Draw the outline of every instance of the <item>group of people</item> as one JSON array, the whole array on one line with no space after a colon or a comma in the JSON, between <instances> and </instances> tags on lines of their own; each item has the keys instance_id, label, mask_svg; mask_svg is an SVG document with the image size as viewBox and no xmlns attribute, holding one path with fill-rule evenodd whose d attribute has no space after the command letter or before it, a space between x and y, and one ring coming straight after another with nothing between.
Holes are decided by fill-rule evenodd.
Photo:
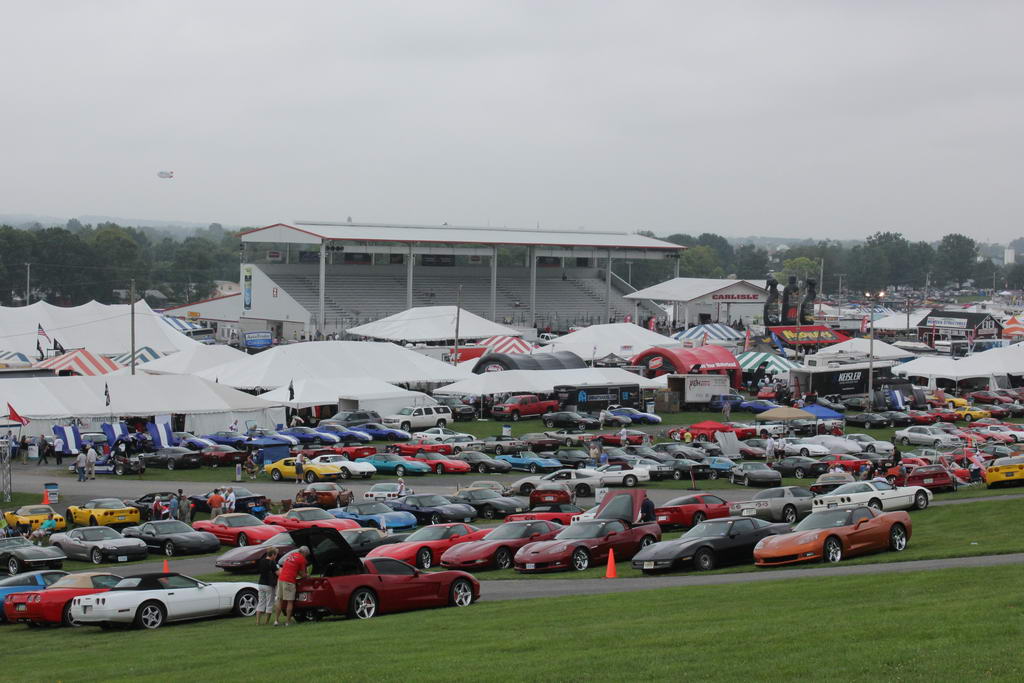
<instances>
[{"instance_id":1,"label":"group of people","mask_svg":"<svg viewBox=\"0 0 1024 683\"><path fill-rule=\"evenodd\" d=\"M210 520L213 521L220 515L230 512L234 512L237 499L233 487L227 487L223 489L217 487L207 500L210 510Z\"/></svg>"},{"instance_id":2,"label":"group of people","mask_svg":"<svg viewBox=\"0 0 1024 683\"><path fill-rule=\"evenodd\" d=\"M36 465L49 464L51 457L55 459L57 465L61 465L63 461L63 445L58 449L56 443L49 443L43 435L33 438L23 435L19 438L9 429L2 439L10 445L11 462L19 460L26 464L32 459L36 459Z\"/></svg>"},{"instance_id":3,"label":"group of people","mask_svg":"<svg viewBox=\"0 0 1024 683\"><path fill-rule=\"evenodd\" d=\"M187 524L191 524L191 503L184 495L182 489L179 488L175 494L166 497L162 499L158 496L154 496L154 500L150 509L150 519L155 521L158 520L176 520L184 522Z\"/></svg>"},{"instance_id":4,"label":"group of people","mask_svg":"<svg viewBox=\"0 0 1024 683\"><path fill-rule=\"evenodd\" d=\"M308 576L308 564L311 552L308 547L303 546L289 553L279 562L278 557L279 551L277 547L271 546L257 565L259 575L258 584L259 595L256 614L256 625L265 624L282 625L281 615L284 614L283 627L294 622L293 613L296 596L296 585L299 579Z\"/></svg>"}]
</instances>

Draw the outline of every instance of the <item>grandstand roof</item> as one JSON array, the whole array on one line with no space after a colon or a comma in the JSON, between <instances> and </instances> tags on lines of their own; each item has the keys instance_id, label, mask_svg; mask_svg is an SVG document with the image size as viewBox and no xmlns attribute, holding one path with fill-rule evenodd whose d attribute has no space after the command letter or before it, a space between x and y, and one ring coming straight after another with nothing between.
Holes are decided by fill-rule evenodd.
<instances>
[{"instance_id":1,"label":"grandstand roof","mask_svg":"<svg viewBox=\"0 0 1024 683\"><path fill-rule=\"evenodd\" d=\"M684 250L683 246L625 231L516 229L504 228L442 225L438 226L364 223L301 222L296 225L279 223L243 232L241 238L243 242L288 242L309 243L324 240L339 241L503 245L606 248L669 251Z\"/></svg>"}]
</instances>

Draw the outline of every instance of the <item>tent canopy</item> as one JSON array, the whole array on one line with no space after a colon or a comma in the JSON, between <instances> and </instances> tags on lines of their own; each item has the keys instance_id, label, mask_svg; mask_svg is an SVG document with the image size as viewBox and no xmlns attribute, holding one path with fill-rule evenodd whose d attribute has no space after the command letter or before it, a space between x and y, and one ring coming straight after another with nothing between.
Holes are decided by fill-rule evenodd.
<instances>
[{"instance_id":1,"label":"tent canopy","mask_svg":"<svg viewBox=\"0 0 1024 683\"><path fill-rule=\"evenodd\" d=\"M398 342L424 342L456 339L457 306L434 306L432 307L415 307L370 323L347 329L347 334ZM459 338L464 340L481 339L500 335L514 337L521 336L516 330L490 321L463 308L458 315Z\"/></svg>"},{"instance_id":2,"label":"tent canopy","mask_svg":"<svg viewBox=\"0 0 1024 683\"><path fill-rule=\"evenodd\" d=\"M642 388L651 388L661 386L656 380L651 380L618 368L580 368L576 369L546 370L512 370L479 374L458 382L438 388L434 393L439 394L477 396L523 392L544 394L553 393L554 387L563 385L578 386L602 386L614 384L637 384Z\"/></svg>"},{"instance_id":3,"label":"tent canopy","mask_svg":"<svg viewBox=\"0 0 1024 683\"><path fill-rule=\"evenodd\" d=\"M1024 336L1024 325L1015 315L1011 316L1004 324L1003 331L1003 337L1019 337Z\"/></svg>"},{"instance_id":4,"label":"tent canopy","mask_svg":"<svg viewBox=\"0 0 1024 683\"><path fill-rule=\"evenodd\" d=\"M754 417L756 421L786 421L798 419L815 419L816 416L807 410L799 409L786 406L776 408L760 413Z\"/></svg>"},{"instance_id":5,"label":"tent canopy","mask_svg":"<svg viewBox=\"0 0 1024 683\"><path fill-rule=\"evenodd\" d=\"M122 366L113 360L102 356L96 355L84 349L75 349L62 354L45 359L34 364L34 368L49 370L58 373L68 371L76 374L89 376L100 375L105 375L119 370Z\"/></svg>"},{"instance_id":6,"label":"tent canopy","mask_svg":"<svg viewBox=\"0 0 1024 683\"><path fill-rule=\"evenodd\" d=\"M162 354L147 346L136 349L134 354L136 366L160 358ZM112 360L123 366L130 366L133 354L129 351L112 357Z\"/></svg>"},{"instance_id":7,"label":"tent canopy","mask_svg":"<svg viewBox=\"0 0 1024 683\"><path fill-rule=\"evenodd\" d=\"M247 357L245 353L225 345L210 345L198 344L183 351L146 363L142 370L151 374L194 374L211 367Z\"/></svg>"},{"instance_id":8,"label":"tent canopy","mask_svg":"<svg viewBox=\"0 0 1024 683\"><path fill-rule=\"evenodd\" d=\"M358 400L360 407L381 411L377 407L385 404L396 408L384 407L385 412L392 412L406 406L417 405L434 405L437 401L420 392L408 391L378 379L366 377L355 378L313 378L296 380L293 384L295 398L289 398L289 386L283 386L260 395L265 400L295 408L304 408L322 405L337 405L340 399Z\"/></svg>"},{"instance_id":9,"label":"tent canopy","mask_svg":"<svg viewBox=\"0 0 1024 683\"><path fill-rule=\"evenodd\" d=\"M631 323L609 323L589 326L556 338L545 346L545 350L556 351L570 351L585 359L601 358L611 354L627 359L644 350L654 346L677 346L678 342L671 338Z\"/></svg>"},{"instance_id":10,"label":"tent canopy","mask_svg":"<svg viewBox=\"0 0 1024 683\"><path fill-rule=\"evenodd\" d=\"M773 353L751 351L741 353L736 356L737 361L744 372L752 372L758 368L762 363L767 363L767 369L778 374L783 374L788 373L791 369L799 367L799 365L788 359Z\"/></svg>"},{"instance_id":11,"label":"tent canopy","mask_svg":"<svg viewBox=\"0 0 1024 683\"><path fill-rule=\"evenodd\" d=\"M687 339L698 340L703 339L706 335L710 340L725 341L740 341L745 338L745 334L727 325L719 323L710 323L695 326L677 333L672 336L676 339Z\"/></svg>"},{"instance_id":12,"label":"tent canopy","mask_svg":"<svg viewBox=\"0 0 1024 683\"><path fill-rule=\"evenodd\" d=\"M506 335L496 335L480 341L478 345L486 347L492 352L497 353L532 353L536 348L534 345L520 337L514 337Z\"/></svg>"},{"instance_id":13,"label":"tent canopy","mask_svg":"<svg viewBox=\"0 0 1024 683\"><path fill-rule=\"evenodd\" d=\"M872 353L876 360L901 360L915 358L916 354L877 339L872 344L869 338L852 338L845 341L828 346L817 351L816 356L849 354L860 355L868 355Z\"/></svg>"},{"instance_id":14,"label":"tent canopy","mask_svg":"<svg viewBox=\"0 0 1024 683\"><path fill-rule=\"evenodd\" d=\"M844 419L844 415L825 406L817 404L808 404L803 409L804 411L810 413L820 420L833 419Z\"/></svg>"}]
</instances>

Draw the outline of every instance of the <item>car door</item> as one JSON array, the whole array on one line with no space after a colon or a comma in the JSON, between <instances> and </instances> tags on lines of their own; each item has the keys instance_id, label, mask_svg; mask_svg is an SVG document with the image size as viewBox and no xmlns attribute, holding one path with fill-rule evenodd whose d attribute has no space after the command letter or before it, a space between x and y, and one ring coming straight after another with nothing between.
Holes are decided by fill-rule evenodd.
<instances>
[{"instance_id":1,"label":"car door","mask_svg":"<svg viewBox=\"0 0 1024 683\"><path fill-rule=\"evenodd\" d=\"M728 517L730 515L729 504L723 499L714 495L704 495L700 497L704 511L708 519Z\"/></svg>"},{"instance_id":2,"label":"car door","mask_svg":"<svg viewBox=\"0 0 1024 683\"><path fill-rule=\"evenodd\" d=\"M162 585L165 598L164 602L169 620L184 619L213 614L218 610L219 600L216 592L212 589L202 588L196 580L180 575L163 576L157 580Z\"/></svg>"},{"instance_id":3,"label":"car door","mask_svg":"<svg viewBox=\"0 0 1024 683\"><path fill-rule=\"evenodd\" d=\"M74 559L88 560L88 554L82 537L83 533L83 529L74 529L66 534L63 544L63 549L69 558Z\"/></svg>"},{"instance_id":4,"label":"car door","mask_svg":"<svg viewBox=\"0 0 1024 683\"><path fill-rule=\"evenodd\" d=\"M880 498L885 511L903 509L910 507L913 499L913 490L910 486L894 487L887 483L881 482L873 482L877 491L876 495Z\"/></svg>"},{"instance_id":5,"label":"car door","mask_svg":"<svg viewBox=\"0 0 1024 683\"><path fill-rule=\"evenodd\" d=\"M872 540L876 530L871 523L873 517L869 508L859 508L853 511L851 519L852 526L846 536L847 549L846 551L847 555L852 555L859 554L863 552L872 545Z\"/></svg>"},{"instance_id":6,"label":"car door","mask_svg":"<svg viewBox=\"0 0 1024 683\"><path fill-rule=\"evenodd\" d=\"M377 590L380 601L380 612L390 612L416 609L437 601L437 596L440 580L436 578L437 574L431 573L420 574L416 569L401 561L383 557L371 559L377 574Z\"/></svg>"},{"instance_id":7,"label":"car door","mask_svg":"<svg viewBox=\"0 0 1024 683\"><path fill-rule=\"evenodd\" d=\"M150 549L159 549L162 544L161 539L159 538L153 525L148 523L141 526L139 536L146 544Z\"/></svg>"},{"instance_id":8,"label":"car door","mask_svg":"<svg viewBox=\"0 0 1024 683\"><path fill-rule=\"evenodd\" d=\"M751 560L754 546L760 540L754 520L748 519L741 519L734 522L729 532L727 556L730 562L742 562Z\"/></svg>"}]
</instances>

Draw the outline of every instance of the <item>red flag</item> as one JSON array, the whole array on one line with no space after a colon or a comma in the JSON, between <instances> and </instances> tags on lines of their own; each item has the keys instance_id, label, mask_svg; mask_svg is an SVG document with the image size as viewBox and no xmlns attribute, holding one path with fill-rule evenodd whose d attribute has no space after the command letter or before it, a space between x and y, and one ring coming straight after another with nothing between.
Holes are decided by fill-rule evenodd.
<instances>
[{"instance_id":1,"label":"red flag","mask_svg":"<svg viewBox=\"0 0 1024 683\"><path fill-rule=\"evenodd\" d=\"M744 352L749 351L751 342L751 335L749 327L746 331L744 346Z\"/></svg>"},{"instance_id":2,"label":"red flag","mask_svg":"<svg viewBox=\"0 0 1024 683\"><path fill-rule=\"evenodd\" d=\"M11 405L12 404L8 403L8 417L9 419L22 425L23 426L28 425L30 421L26 418L19 415Z\"/></svg>"},{"instance_id":3,"label":"red flag","mask_svg":"<svg viewBox=\"0 0 1024 683\"><path fill-rule=\"evenodd\" d=\"M860 326L860 331L863 335L863 333L867 332L868 326L868 317L864 316L861 321Z\"/></svg>"}]
</instances>

